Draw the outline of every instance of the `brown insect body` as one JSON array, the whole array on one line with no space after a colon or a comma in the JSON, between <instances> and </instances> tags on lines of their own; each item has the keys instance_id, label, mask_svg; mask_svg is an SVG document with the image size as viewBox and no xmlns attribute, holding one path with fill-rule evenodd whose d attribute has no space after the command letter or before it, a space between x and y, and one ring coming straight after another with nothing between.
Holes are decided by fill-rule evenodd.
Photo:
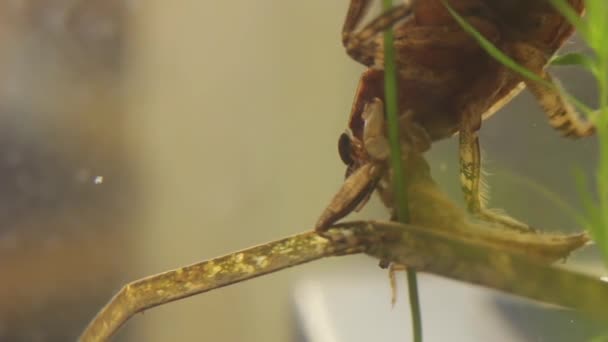
<instances>
[{"instance_id":1,"label":"brown insect body","mask_svg":"<svg viewBox=\"0 0 608 342\"><path fill-rule=\"evenodd\" d=\"M487 55L472 37L461 30L460 26L454 21L440 0L419 0L413 3L413 16L395 28L395 42L398 67L399 110L402 114L409 109L413 111L415 121L425 128L434 141L449 137L458 131L460 107L464 98L476 98L471 86L482 75L498 75L502 70L504 74L486 83L487 88L495 89L495 95L489 102L498 103L523 81L516 75L504 72L504 67ZM529 42L535 46L542 48L547 55L552 55L573 32L572 26L547 3L542 1L492 0L451 0L451 4L459 12L466 10L481 14L471 15L461 14L496 45L506 48L513 41ZM384 64L380 37L377 41L379 54L362 77L362 87L357 93L349 124L355 138L360 134L362 125L361 113L364 105L375 97L384 99ZM570 5L581 14L584 8L582 0L571 0ZM437 36L430 37L431 33Z\"/></svg>"},{"instance_id":2,"label":"brown insect body","mask_svg":"<svg viewBox=\"0 0 608 342\"><path fill-rule=\"evenodd\" d=\"M550 124L567 136L578 137L593 134L593 126L578 122L578 117L558 92L523 79L490 57L468 33L464 32L440 0L414 0L409 6L380 16L359 32L353 32L370 0L352 0L344 27L344 44L351 57L369 67L362 75L350 115L348 143L341 136L340 153L348 167L347 176L368 163L383 165L387 162L370 156L365 143L366 109L376 99L384 100L384 83L382 30L393 25L395 53L398 75L398 106L402 121L402 135L411 135L407 128L426 131L426 137L405 137L405 144L420 152L424 152L428 146L411 146L413 141L422 141L427 137L431 143L460 133L461 182L469 210L482 218L511 225L517 230L528 230L527 226L507 217L498 217L484 209L480 192L480 160L477 133L483 120L492 115L523 89L524 82L537 98L550 120ZM545 0L452 0L448 3L476 29L508 55L549 82L554 82L544 70L547 61L573 32L573 27ZM321 230L361 205L367 198L359 193L356 199L342 197L338 201L353 203L336 204L337 196L317 224L317 229ZM393 207L390 183L390 173L386 171L375 170L357 189L368 192L376 183L382 199L389 208ZM569 4L578 13L582 14L584 6L583 0L570 0Z\"/></svg>"}]
</instances>

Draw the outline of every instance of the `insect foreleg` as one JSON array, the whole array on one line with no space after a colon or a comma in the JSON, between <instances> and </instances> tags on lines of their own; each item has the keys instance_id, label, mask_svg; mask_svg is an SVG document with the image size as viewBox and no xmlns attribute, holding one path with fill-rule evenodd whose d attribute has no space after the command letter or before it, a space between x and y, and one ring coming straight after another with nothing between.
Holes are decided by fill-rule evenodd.
<instances>
[{"instance_id":1,"label":"insect foreleg","mask_svg":"<svg viewBox=\"0 0 608 342\"><path fill-rule=\"evenodd\" d=\"M352 173L345 181L340 189L323 212L315 225L315 230L321 232L325 231L332 224L345 216L354 210L359 205L362 200L365 200L374 189L382 171L381 166L369 163L362 166Z\"/></svg>"},{"instance_id":2,"label":"insect foreleg","mask_svg":"<svg viewBox=\"0 0 608 342\"><path fill-rule=\"evenodd\" d=\"M381 161L388 159L390 152L390 146L385 131L384 108L382 100L378 98L374 98L370 103L366 104L362 117L364 121L363 138L364 146L368 156L376 160Z\"/></svg>"},{"instance_id":3,"label":"insect foreleg","mask_svg":"<svg viewBox=\"0 0 608 342\"><path fill-rule=\"evenodd\" d=\"M382 14L374 19L359 31L355 31L357 26L359 25L371 2L370 0L351 0L342 31L342 42L348 54L355 60L365 65L371 65L374 61L374 56L378 49L373 45L373 41L376 36L399 21L408 17L412 12L411 5L407 3L401 4Z\"/></svg>"}]
</instances>

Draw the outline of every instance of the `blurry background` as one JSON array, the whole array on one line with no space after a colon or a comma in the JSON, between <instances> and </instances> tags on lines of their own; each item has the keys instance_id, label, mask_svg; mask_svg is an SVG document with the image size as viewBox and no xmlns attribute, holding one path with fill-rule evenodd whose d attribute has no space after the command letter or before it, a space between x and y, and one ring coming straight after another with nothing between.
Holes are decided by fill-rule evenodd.
<instances>
[{"instance_id":1,"label":"blurry background","mask_svg":"<svg viewBox=\"0 0 608 342\"><path fill-rule=\"evenodd\" d=\"M128 10L126 3L115 1L24 0L20 1L0 1L0 335L0 341L65 341L74 340L82 326L127 278L133 245L128 240L133 231L128 221L137 198L132 179L134 163L128 152L124 87L126 78L124 66Z\"/></svg>"},{"instance_id":2,"label":"blurry background","mask_svg":"<svg viewBox=\"0 0 608 342\"><path fill-rule=\"evenodd\" d=\"M345 170L337 155L337 138L344 128L362 67L349 59L340 44L340 30L348 1L233 1L229 2L94 0L0 0L0 167L0 280L0 341L61 341L73 339L97 310L124 282L310 229L341 182ZM331 259L285 271L150 310L129 322L119 338L130 341L339 341L408 340L410 320L405 288L401 286L399 304L391 311L387 275L369 258L357 256ZM594 141L564 141L552 130L527 92L483 125L482 133L493 206L507 209L513 216L547 230L576 230L574 221L555 199L576 207L577 197L571 172L575 165L591 171L595 156ZM578 317L562 312L546 314L544 309L485 290L424 275L420 281L426 341L441 341L447 337L457 341L575 341L594 334ZM452 139L435 145L429 157L437 179L457 202L461 200L458 182L457 143ZM590 79L573 70L559 70L565 86L592 103ZM359 217L385 218L387 214L374 199Z\"/></svg>"}]
</instances>

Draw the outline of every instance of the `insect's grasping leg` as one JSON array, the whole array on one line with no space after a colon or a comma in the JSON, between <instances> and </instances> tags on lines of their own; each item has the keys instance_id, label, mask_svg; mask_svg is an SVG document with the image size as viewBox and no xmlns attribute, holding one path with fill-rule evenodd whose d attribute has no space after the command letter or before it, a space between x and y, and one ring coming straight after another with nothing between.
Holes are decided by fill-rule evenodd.
<instances>
[{"instance_id":1,"label":"insect's grasping leg","mask_svg":"<svg viewBox=\"0 0 608 342\"><path fill-rule=\"evenodd\" d=\"M364 121L363 137L364 145L367 156L379 162L383 162L387 161L390 155L390 148L387 136L384 113L384 106L382 100L378 98L373 98L365 107L362 114ZM399 116L400 139L401 151L403 158L406 158L412 150L418 153L423 153L430 149L431 143L431 138L426 130L421 126L413 121L413 111L408 111Z\"/></svg>"},{"instance_id":2,"label":"insect's grasping leg","mask_svg":"<svg viewBox=\"0 0 608 342\"><path fill-rule=\"evenodd\" d=\"M390 155L390 145L385 133L385 126L383 102L378 98L374 98L371 102L367 104L362 116L365 121L363 136L365 149L368 155L372 158L380 161L384 161L388 159ZM389 262L388 267L389 282L391 291L391 304L393 308L396 303L398 291L396 277L397 271L402 271L406 270L405 266ZM402 140L402 153L408 154L410 147L406 140ZM391 207L391 221L397 221L395 209ZM386 261L387 260L381 260L381 268ZM405 121L399 124L405 126Z\"/></svg>"},{"instance_id":3,"label":"insect's grasping leg","mask_svg":"<svg viewBox=\"0 0 608 342\"><path fill-rule=\"evenodd\" d=\"M580 116L559 91L560 86L544 69L548 61L546 56L541 49L526 43L516 43L511 45L510 49L516 61L539 76L548 83L553 85L553 89L532 80L527 79L523 79L527 87L536 98L548 118L550 125L565 137L576 138L584 137L592 135L595 131L595 127L590 123L581 120Z\"/></svg>"},{"instance_id":4,"label":"insect's grasping leg","mask_svg":"<svg viewBox=\"0 0 608 342\"><path fill-rule=\"evenodd\" d=\"M363 120L363 142L364 152L373 162L377 162L380 167L384 168L384 162L389 158L390 152L389 142L385 134L384 106L382 100L376 97L366 104L365 105L361 117ZM360 211L368 201L373 191L369 191L366 197L361 200L354 210L356 212Z\"/></svg>"},{"instance_id":5,"label":"insect's grasping leg","mask_svg":"<svg viewBox=\"0 0 608 342\"><path fill-rule=\"evenodd\" d=\"M361 117L364 119L363 140L365 149L369 157L379 161L384 161L388 159L390 152L390 148L388 140L385 134L384 111L383 101L378 98L373 98L371 102L366 105Z\"/></svg>"},{"instance_id":6,"label":"insect's grasping leg","mask_svg":"<svg viewBox=\"0 0 608 342\"><path fill-rule=\"evenodd\" d=\"M370 159L370 161L354 170L346 179L343 185L322 214L315 227L316 230L322 232L333 223L345 216L352 211L358 211L367 201L375 188L384 168L384 162L388 157L390 152L390 148L384 132L384 107L382 102L379 98L375 97L365 104L362 110L361 116L363 120L363 144L365 147L365 152Z\"/></svg>"},{"instance_id":7,"label":"insect's grasping leg","mask_svg":"<svg viewBox=\"0 0 608 342\"><path fill-rule=\"evenodd\" d=\"M369 45L375 37L380 33L390 27L397 22L409 16L412 13L410 4L401 4L384 13L377 17L359 31L355 32L357 26L366 12L370 4L370 0L351 0L342 31L342 42L348 54L355 60L365 65L369 66L373 64L375 55L377 51L377 46Z\"/></svg>"},{"instance_id":8,"label":"insect's grasping leg","mask_svg":"<svg viewBox=\"0 0 608 342\"><path fill-rule=\"evenodd\" d=\"M348 214L358 207L361 201L366 199L374 189L382 171L382 167L368 162L356 170L347 178L340 189L323 212L315 225L315 230L319 232L324 232L332 224Z\"/></svg>"},{"instance_id":9,"label":"insect's grasping leg","mask_svg":"<svg viewBox=\"0 0 608 342\"><path fill-rule=\"evenodd\" d=\"M383 70L373 69L368 69L361 75L354 99L349 117L349 127L353 135L359 137L363 134L364 121L361 114L365 109L366 105L371 102L375 98L383 98L383 88L384 74ZM360 153L361 152L357 150L355 154Z\"/></svg>"},{"instance_id":10,"label":"insect's grasping leg","mask_svg":"<svg viewBox=\"0 0 608 342\"><path fill-rule=\"evenodd\" d=\"M372 163L361 164L355 161L367 158L362 146L363 142L359 139L353 137L362 137L365 133L366 120L362 118L368 110L382 110L382 106L378 109L377 105L370 105L374 99L380 97L382 90L383 72L379 70L369 69L362 74L350 114L351 119L349 125L352 135L347 135L349 140L347 144L342 144L341 157L348 165L345 182L322 213L315 226L317 232L323 232L332 224L352 212L360 209L365 203L375 188L382 171L381 165L372 165ZM370 137L369 131L366 136Z\"/></svg>"}]
</instances>

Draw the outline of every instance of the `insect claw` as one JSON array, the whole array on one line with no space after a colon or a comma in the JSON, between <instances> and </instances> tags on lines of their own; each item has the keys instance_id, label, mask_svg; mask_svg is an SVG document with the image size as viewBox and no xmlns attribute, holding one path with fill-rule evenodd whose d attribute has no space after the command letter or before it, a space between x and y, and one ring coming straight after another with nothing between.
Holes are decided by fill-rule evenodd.
<instances>
[{"instance_id":1,"label":"insect claw","mask_svg":"<svg viewBox=\"0 0 608 342\"><path fill-rule=\"evenodd\" d=\"M342 186L322 213L315 226L316 232L324 232L334 223L345 216L359 206L362 201L366 200L374 189L382 171L382 168L371 163L367 163L355 170L345 181Z\"/></svg>"}]
</instances>

